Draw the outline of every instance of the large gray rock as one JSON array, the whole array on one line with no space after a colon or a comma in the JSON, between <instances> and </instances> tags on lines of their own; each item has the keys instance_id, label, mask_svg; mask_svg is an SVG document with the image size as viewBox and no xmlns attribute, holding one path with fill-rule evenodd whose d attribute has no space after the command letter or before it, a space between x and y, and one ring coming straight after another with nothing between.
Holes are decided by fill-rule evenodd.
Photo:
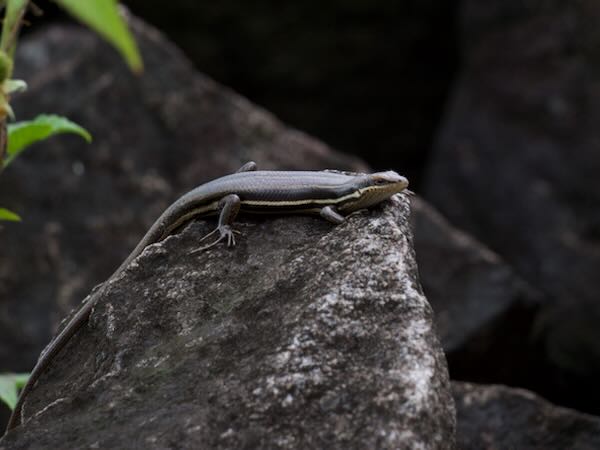
<instances>
[{"instance_id":1,"label":"large gray rock","mask_svg":"<svg viewBox=\"0 0 600 450\"><path fill-rule=\"evenodd\" d=\"M452 388L457 410L457 447L464 450L480 450L511 449L528 450L549 449L594 450L600 448L600 418L553 405L528 391L495 385L481 385L453 382Z\"/></svg>"},{"instance_id":2,"label":"large gray rock","mask_svg":"<svg viewBox=\"0 0 600 450\"><path fill-rule=\"evenodd\" d=\"M554 400L600 413L600 391L596 387L600 372L600 213L600 154L597 149L600 138L600 91L597 84L600 55L595 49L600 41L600 3L592 1L568 2L557 0L526 2L519 0L467 1L462 3L461 23L464 66L448 107L427 182L427 197L457 226L468 231L503 257L534 287L547 293L548 302L535 327L552 369L544 377L551 385Z\"/></svg>"},{"instance_id":3,"label":"large gray rock","mask_svg":"<svg viewBox=\"0 0 600 450\"><path fill-rule=\"evenodd\" d=\"M162 243L150 246L122 275L113 280L95 308L90 321L64 350L31 394L24 408L26 423L0 440L0 448L170 448L407 448L445 449L454 446L454 413L445 360L434 332L432 312L420 289L408 221L409 203L406 196L398 196L383 206L355 215L338 227L312 217L296 217L244 219L238 227L243 233L238 246L228 250L224 245L196 255L189 252L215 224L197 222Z\"/></svg>"}]
</instances>

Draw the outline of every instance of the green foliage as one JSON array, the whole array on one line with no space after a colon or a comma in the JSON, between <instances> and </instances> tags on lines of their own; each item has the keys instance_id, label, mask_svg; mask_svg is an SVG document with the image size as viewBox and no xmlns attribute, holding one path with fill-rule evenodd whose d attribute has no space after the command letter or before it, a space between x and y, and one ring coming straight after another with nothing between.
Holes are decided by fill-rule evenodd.
<instances>
[{"instance_id":1,"label":"green foliage","mask_svg":"<svg viewBox=\"0 0 600 450\"><path fill-rule=\"evenodd\" d=\"M21 219L17 214L7 209L3 208L0 207L0 222L1 220L8 221L20 221Z\"/></svg>"},{"instance_id":2,"label":"green foliage","mask_svg":"<svg viewBox=\"0 0 600 450\"><path fill-rule=\"evenodd\" d=\"M8 125L8 136L7 157L4 163L4 167L8 166L19 154L29 146L36 142L57 134L66 133L74 133L84 138L87 142L91 142L91 135L85 129L73 122L63 117L55 115L41 115L30 121L23 121Z\"/></svg>"},{"instance_id":3,"label":"green foliage","mask_svg":"<svg viewBox=\"0 0 600 450\"><path fill-rule=\"evenodd\" d=\"M53 115L41 115L32 121L25 121L7 125L7 118L15 119L10 103L11 94L26 89L25 81L11 79L13 70L13 58L16 47L18 34L30 0L0 0L0 10L5 11L0 36L0 172L6 167L26 148L36 142L61 133L76 133L90 143L92 137L85 129L65 118ZM73 16L95 31L117 49L134 72L142 72L143 66L138 48L125 22L120 14L117 0L53 0ZM0 208L0 221L20 221L20 216L4 208Z\"/></svg>"},{"instance_id":4,"label":"green foliage","mask_svg":"<svg viewBox=\"0 0 600 450\"><path fill-rule=\"evenodd\" d=\"M141 72L143 67L142 60L135 42L127 26L123 20L119 12L117 0L53 0L58 4L76 18L95 31L115 47L122 55L132 70L137 73Z\"/></svg>"},{"instance_id":5,"label":"green foliage","mask_svg":"<svg viewBox=\"0 0 600 450\"><path fill-rule=\"evenodd\" d=\"M2 82L10 77L13 67L13 63L12 58L9 57L5 52L0 50L0 82Z\"/></svg>"},{"instance_id":6,"label":"green foliage","mask_svg":"<svg viewBox=\"0 0 600 450\"><path fill-rule=\"evenodd\" d=\"M12 411L16 404L18 396L18 389L22 388L26 384L29 374L0 374L0 398Z\"/></svg>"},{"instance_id":7,"label":"green foliage","mask_svg":"<svg viewBox=\"0 0 600 450\"><path fill-rule=\"evenodd\" d=\"M12 57L15 49L17 35L21 24L22 18L27 8L29 0L7 0L6 5L6 11L3 23L2 35L0 38L0 49L8 54Z\"/></svg>"}]
</instances>

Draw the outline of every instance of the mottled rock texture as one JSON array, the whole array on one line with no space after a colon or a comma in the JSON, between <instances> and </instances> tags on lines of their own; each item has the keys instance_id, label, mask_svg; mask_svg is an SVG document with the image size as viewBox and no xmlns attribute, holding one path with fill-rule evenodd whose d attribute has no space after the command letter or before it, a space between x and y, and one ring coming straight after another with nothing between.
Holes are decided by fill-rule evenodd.
<instances>
[{"instance_id":1,"label":"mottled rock texture","mask_svg":"<svg viewBox=\"0 0 600 450\"><path fill-rule=\"evenodd\" d=\"M522 450L555 449L590 450L600 448L600 418L565 408L558 407L525 390L493 385L488 386L454 382L452 386L457 410L457 448L469 450L517 449Z\"/></svg>"},{"instance_id":2,"label":"mottled rock texture","mask_svg":"<svg viewBox=\"0 0 600 450\"><path fill-rule=\"evenodd\" d=\"M600 391L596 387L600 372L600 230L600 152L600 90L598 86L600 55L596 50L600 41L600 3L593 1L566 2L559 0L542 1L498 0L490 2L467 0L461 5L462 54L463 66L440 133L427 183L427 197L457 226L471 233L502 256L524 278L537 289L546 292L548 301L534 328L551 367L541 382L548 384L546 392L554 401L600 413Z\"/></svg>"},{"instance_id":3,"label":"mottled rock texture","mask_svg":"<svg viewBox=\"0 0 600 450\"><path fill-rule=\"evenodd\" d=\"M215 225L196 222L179 234L149 248L120 276L113 281L95 308L90 322L73 340L36 387L24 409L27 422L0 441L4 448L59 448L68 443L69 447L128 448L137 445L144 448L295 448L451 448L454 437L454 412L444 357L434 332L432 312L420 289L408 223L409 203L406 196L399 196L374 210L357 214L338 227L313 217L246 219L237 227L243 233L237 248L218 247L199 254L190 254L198 239Z\"/></svg>"}]
</instances>

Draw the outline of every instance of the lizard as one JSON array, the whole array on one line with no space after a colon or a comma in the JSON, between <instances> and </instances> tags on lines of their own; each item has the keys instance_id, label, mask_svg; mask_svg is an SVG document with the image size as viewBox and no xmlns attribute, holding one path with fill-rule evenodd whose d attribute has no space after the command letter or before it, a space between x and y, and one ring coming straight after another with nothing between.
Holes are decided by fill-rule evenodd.
<instances>
[{"instance_id":1,"label":"lizard","mask_svg":"<svg viewBox=\"0 0 600 450\"><path fill-rule=\"evenodd\" d=\"M38 380L61 350L88 320L95 305L101 297L108 282L120 275L147 246L161 241L192 219L214 215L218 215L218 224L214 230L202 238L201 242L214 235L219 234L212 243L195 249L192 253L206 250L224 241L230 246L235 246L235 230L231 227L239 212L263 214L275 213L284 214L296 213L317 214L326 220L335 224L341 224L348 214L377 204L406 189L408 185L407 179L393 171L380 172L369 174L331 170L319 171L258 171L255 162L248 162L236 172L201 185L183 195L170 205L152 225L130 254L109 278L89 295L87 299L40 356L20 394L7 426L7 432L22 423L22 407L27 396Z\"/></svg>"}]
</instances>

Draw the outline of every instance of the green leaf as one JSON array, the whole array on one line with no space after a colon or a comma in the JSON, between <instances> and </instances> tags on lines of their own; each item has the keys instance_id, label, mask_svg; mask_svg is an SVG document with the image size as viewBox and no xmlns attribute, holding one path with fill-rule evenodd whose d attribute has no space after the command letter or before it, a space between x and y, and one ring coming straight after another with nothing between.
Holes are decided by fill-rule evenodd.
<instances>
[{"instance_id":1,"label":"green leaf","mask_svg":"<svg viewBox=\"0 0 600 450\"><path fill-rule=\"evenodd\" d=\"M21 220L20 216L13 212L7 209L0 207L0 220L9 221L21 221Z\"/></svg>"},{"instance_id":2,"label":"green leaf","mask_svg":"<svg viewBox=\"0 0 600 450\"><path fill-rule=\"evenodd\" d=\"M7 125L8 134L7 157L4 163L4 167L8 166L25 148L38 141L43 140L54 135L64 133L74 133L84 138L87 142L91 142L91 135L85 129L73 122L63 117L55 115L41 115L30 121L23 121Z\"/></svg>"},{"instance_id":3,"label":"green leaf","mask_svg":"<svg viewBox=\"0 0 600 450\"><path fill-rule=\"evenodd\" d=\"M30 374L0 374L0 398L12 411L16 404L18 396L18 389L24 386Z\"/></svg>"},{"instance_id":4,"label":"green leaf","mask_svg":"<svg viewBox=\"0 0 600 450\"><path fill-rule=\"evenodd\" d=\"M17 92L24 92L27 88L27 84L24 80L14 79L9 79L4 82L4 92L8 94L9 94Z\"/></svg>"},{"instance_id":5,"label":"green leaf","mask_svg":"<svg viewBox=\"0 0 600 450\"><path fill-rule=\"evenodd\" d=\"M119 12L117 0L53 0L73 16L95 31L117 49L125 59L132 71L139 73L143 70L143 63L137 46L125 22Z\"/></svg>"}]
</instances>

